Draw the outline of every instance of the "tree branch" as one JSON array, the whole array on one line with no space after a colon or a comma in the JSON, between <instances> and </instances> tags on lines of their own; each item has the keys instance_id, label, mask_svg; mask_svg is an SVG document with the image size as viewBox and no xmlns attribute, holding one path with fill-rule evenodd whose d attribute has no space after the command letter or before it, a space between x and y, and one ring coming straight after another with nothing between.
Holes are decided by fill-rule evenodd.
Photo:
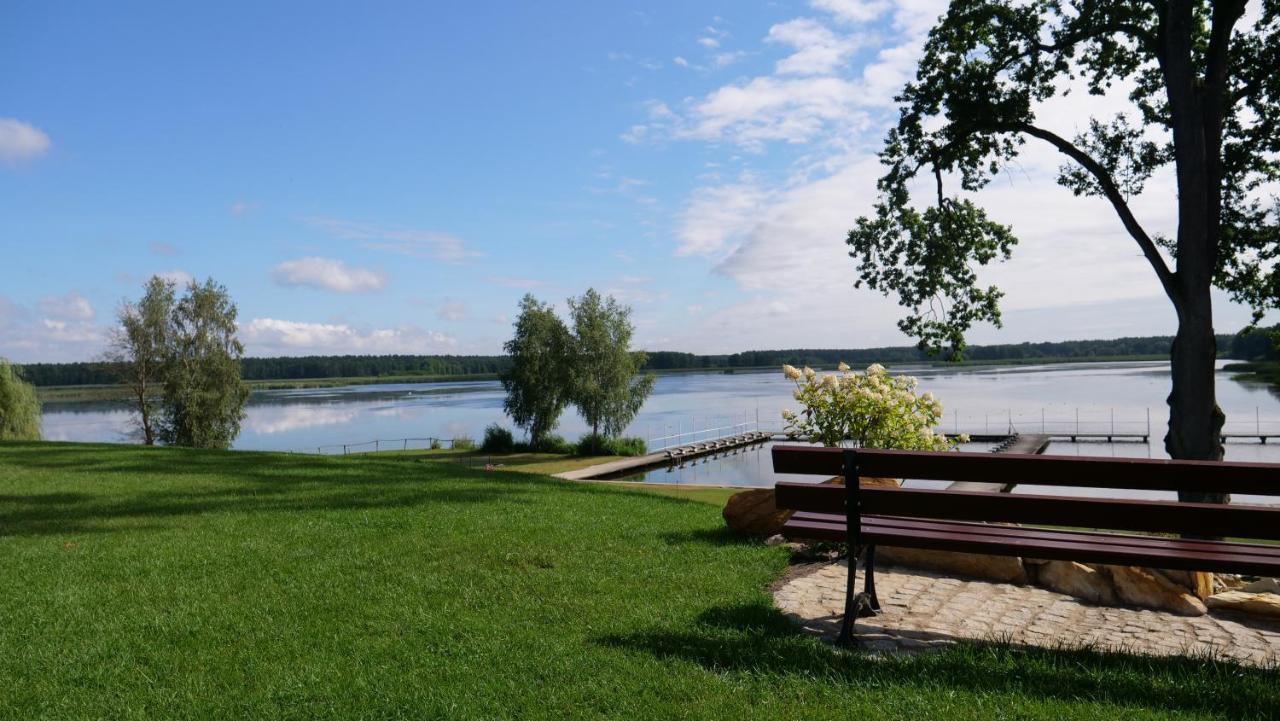
<instances>
[{"instance_id":1,"label":"tree branch","mask_svg":"<svg viewBox=\"0 0 1280 721\"><path fill-rule=\"evenodd\" d=\"M1093 175L1120 218L1125 228L1137 243L1159 279L1166 293L1175 305L1181 301L1174 275L1167 266L1156 245L1137 220L1110 174L1099 162L1069 141L1050 131L1025 123L1019 123L1010 128L1046 141L1053 145L1061 152L1076 161Z\"/></svg>"}]
</instances>

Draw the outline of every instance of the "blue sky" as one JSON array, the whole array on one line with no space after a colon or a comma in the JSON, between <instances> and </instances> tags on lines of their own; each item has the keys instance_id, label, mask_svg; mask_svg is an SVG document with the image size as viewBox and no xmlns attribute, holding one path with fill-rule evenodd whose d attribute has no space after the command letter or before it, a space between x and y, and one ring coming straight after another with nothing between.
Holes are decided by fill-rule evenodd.
<instances>
[{"instance_id":1,"label":"blue sky","mask_svg":"<svg viewBox=\"0 0 1280 721\"><path fill-rule=\"evenodd\" d=\"M875 152L893 116L892 96L911 73L923 33L944 6L935 0L815 0L811 2L503 3L86 3L10 2L0 10L0 354L20 361L89 359L99 354L119 302L136 297L149 274L217 279L233 293L249 354L497 352L509 332L512 312L524 291L557 303L594 285L633 306L640 346L718 353L769 347L907 345L893 325L900 312L887 299L851 288L855 270L842 245L844 231L874 200ZM974 341L1003 342L1170 332L1174 319L1152 275L1108 211L1052 185L1054 155L1038 150L986 199L998 217L1013 223L1027 244L1017 261L985 275L1009 290L1006 330L982 329ZM1156 229L1168 226L1169 186L1158 181L1136 205ZM1219 302L1219 330L1233 331L1247 319L1244 310Z\"/></svg>"}]
</instances>

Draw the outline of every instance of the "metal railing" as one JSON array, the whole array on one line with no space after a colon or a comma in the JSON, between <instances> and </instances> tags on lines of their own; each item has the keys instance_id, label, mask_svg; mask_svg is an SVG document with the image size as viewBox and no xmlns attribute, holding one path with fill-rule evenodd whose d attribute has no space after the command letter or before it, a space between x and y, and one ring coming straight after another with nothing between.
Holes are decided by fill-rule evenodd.
<instances>
[{"instance_id":1,"label":"metal railing","mask_svg":"<svg viewBox=\"0 0 1280 721\"><path fill-rule=\"evenodd\" d=\"M313 454L326 455L347 455L361 453L388 451L426 450L446 448L476 447L472 438L443 438L425 437L418 438L376 439L367 441L341 444L328 444L316 446ZM311 449L307 448L296 452L311 454Z\"/></svg>"}]
</instances>

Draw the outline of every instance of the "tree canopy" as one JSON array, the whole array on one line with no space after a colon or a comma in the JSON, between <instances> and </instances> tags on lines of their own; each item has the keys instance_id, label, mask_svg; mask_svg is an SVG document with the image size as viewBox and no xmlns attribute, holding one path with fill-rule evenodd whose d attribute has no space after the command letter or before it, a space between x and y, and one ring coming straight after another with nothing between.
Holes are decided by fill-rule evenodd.
<instances>
[{"instance_id":1,"label":"tree canopy","mask_svg":"<svg viewBox=\"0 0 1280 721\"><path fill-rule=\"evenodd\" d=\"M39 440L41 436L41 408L33 387L21 378L17 369L4 358L0 358L0 440Z\"/></svg>"},{"instance_id":2,"label":"tree canopy","mask_svg":"<svg viewBox=\"0 0 1280 721\"><path fill-rule=\"evenodd\" d=\"M961 355L966 333L975 322L1000 323L1000 289L980 283L977 269L1009 257L1018 241L1013 229L991 218L972 198L1031 142L1046 142L1066 158L1057 181L1073 193L1104 198L1151 267L1180 320L1172 351L1171 427L1165 446L1177 458L1221 458L1221 417L1213 391L1215 344L1209 287L1216 285L1253 309L1255 322L1280 302L1280 204L1274 193L1280 174L1280 0L1264 0L1250 8L1245 1L1122 0L955 0L929 35L915 80L902 91L900 119L888 136L881 158L889 169L879 182L880 198L872 215L859 218L847 239L859 268L859 283L897 297L909 311L899 326L928 349ZM1087 130L1071 139L1051 130L1041 111L1046 101L1081 89L1094 94L1127 93L1127 108L1114 116L1076 118ZM1163 167L1171 165L1178 192L1168 200L1178 219L1177 233L1169 238L1147 231L1128 202ZM925 208L913 202L912 191L928 188Z\"/></svg>"},{"instance_id":3,"label":"tree canopy","mask_svg":"<svg viewBox=\"0 0 1280 721\"><path fill-rule=\"evenodd\" d=\"M510 358L510 367L500 376L506 394L504 409L517 425L528 432L531 446L537 447L557 425L559 417L570 400L571 381L570 376L573 342L568 329L551 307L526 294L521 301L519 317L515 320L513 337L503 345Z\"/></svg>"},{"instance_id":4,"label":"tree canopy","mask_svg":"<svg viewBox=\"0 0 1280 721\"><path fill-rule=\"evenodd\" d=\"M651 391L655 380L653 373L639 375L645 360L645 353L631 350L630 345L634 329L630 320L631 309L617 302L612 296L603 297L593 289L588 289L581 298L568 299L574 343L571 371L573 402L596 437L602 433L609 438L620 435L638 412Z\"/></svg>"}]
</instances>

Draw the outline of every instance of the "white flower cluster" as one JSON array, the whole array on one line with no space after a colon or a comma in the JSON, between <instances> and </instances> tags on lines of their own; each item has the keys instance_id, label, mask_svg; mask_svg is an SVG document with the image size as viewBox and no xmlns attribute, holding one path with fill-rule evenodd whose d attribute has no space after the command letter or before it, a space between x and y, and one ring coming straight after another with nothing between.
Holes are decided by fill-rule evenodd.
<instances>
[{"instance_id":1,"label":"white flower cluster","mask_svg":"<svg viewBox=\"0 0 1280 721\"><path fill-rule=\"evenodd\" d=\"M944 408L932 393L914 394L919 380L910 376L890 376L881 364L872 364L862 373L852 372L847 364L840 363L836 374L821 374L808 367L798 369L789 365L783 365L784 376L796 383L794 399L804 407L799 414L787 408L782 413L788 437L805 438L833 447L851 443L858 447L918 450L948 450L956 444L934 430L941 420Z\"/></svg>"}]
</instances>

